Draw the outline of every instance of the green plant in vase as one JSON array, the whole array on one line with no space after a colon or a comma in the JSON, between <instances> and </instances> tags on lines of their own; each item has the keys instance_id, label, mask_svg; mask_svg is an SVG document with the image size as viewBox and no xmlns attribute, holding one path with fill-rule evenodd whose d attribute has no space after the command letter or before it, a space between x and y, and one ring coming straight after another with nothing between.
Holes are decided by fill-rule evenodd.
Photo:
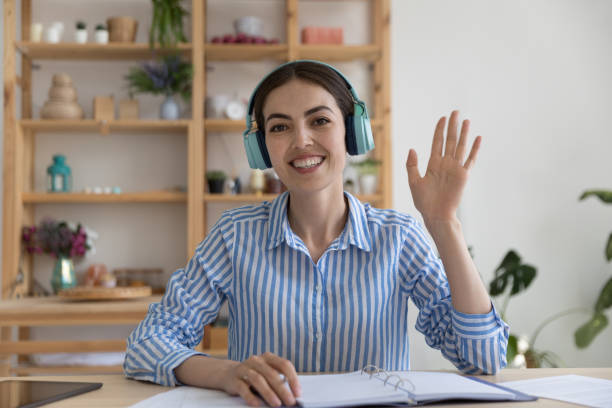
<instances>
[{"instance_id":1,"label":"green plant in vase","mask_svg":"<svg viewBox=\"0 0 612 408\"><path fill-rule=\"evenodd\" d=\"M52 255L56 260L52 276L51 285L54 292L76 286L76 280L73 260L84 256L89 251L96 253L92 241L98 237L95 232L79 224L75 224L64 221L59 221L49 218L44 218L38 226L24 226L22 230L22 241L26 252L30 254L45 253Z\"/></svg>"},{"instance_id":2,"label":"green plant in vase","mask_svg":"<svg viewBox=\"0 0 612 408\"><path fill-rule=\"evenodd\" d=\"M178 104L173 96L179 94L187 103L191 97L191 86L193 74L192 64L182 61L178 55L170 55L161 58L159 61L150 61L142 64L138 67L131 68L129 74L124 78L128 81L129 94L144 93L150 93L156 95L162 94L166 97L160 108L160 118L165 119L174 120L179 118L180 114Z\"/></svg>"},{"instance_id":3,"label":"green plant in vase","mask_svg":"<svg viewBox=\"0 0 612 408\"><path fill-rule=\"evenodd\" d=\"M223 192L225 181L227 177L224 171L218 170L210 170L212 171L207 171L205 175L209 186L209 193L219 194Z\"/></svg>"},{"instance_id":4,"label":"green plant in vase","mask_svg":"<svg viewBox=\"0 0 612 408\"><path fill-rule=\"evenodd\" d=\"M151 27L149 33L149 42L151 49L157 44L164 48L174 48L178 42L188 42L183 32L183 18L189 14L187 10L181 6L181 0L152 0L153 12Z\"/></svg>"},{"instance_id":5,"label":"green plant in vase","mask_svg":"<svg viewBox=\"0 0 612 408\"><path fill-rule=\"evenodd\" d=\"M584 312L585 308L575 308L562 311L544 320L536 329L531 336L519 336L511 332L509 336L506 356L509 367L540 367L544 366L557 367L565 365L559 356L554 352L535 349L535 344L539 334L549 324L562 317L573 313ZM492 297L505 295L502 305L499 311L502 318L506 322L506 312L510 298L526 290L533 282L537 274L537 269L533 266L522 262L521 257L513 250L509 250L495 272L494 276L489 285L489 292Z\"/></svg>"},{"instance_id":6,"label":"green plant in vase","mask_svg":"<svg viewBox=\"0 0 612 408\"><path fill-rule=\"evenodd\" d=\"M603 286L592 310L590 320L577 329L574 335L576 345L580 348L586 348L594 339L601 332L608 326L608 319L604 312L612 306L612 276ZM612 204L612 191L606 190L587 190L580 196L579 200L583 200L591 196L598 197L603 203ZM612 259L612 232L608 238L604 251L605 258L609 263Z\"/></svg>"},{"instance_id":7,"label":"green plant in vase","mask_svg":"<svg viewBox=\"0 0 612 408\"><path fill-rule=\"evenodd\" d=\"M352 164L356 169L358 173L360 192L362 194L372 194L376 193L378 181L378 177L381 161L376 159L370 158L369 157L363 161L357 162Z\"/></svg>"}]
</instances>

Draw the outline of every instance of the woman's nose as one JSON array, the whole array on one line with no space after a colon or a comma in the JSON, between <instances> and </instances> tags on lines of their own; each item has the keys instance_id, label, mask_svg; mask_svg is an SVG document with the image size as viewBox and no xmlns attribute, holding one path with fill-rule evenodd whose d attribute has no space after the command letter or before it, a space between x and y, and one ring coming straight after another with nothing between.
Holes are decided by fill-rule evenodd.
<instances>
[{"instance_id":1,"label":"woman's nose","mask_svg":"<svg viewBox=\"0 0 612 408\"><path fill-rule=\"evenodd\" d=\"M301 149L312 145L313 144L311 132L307 127L303 126L296 126L294 134L294 146Z\"/></svg>"}]
</instances>

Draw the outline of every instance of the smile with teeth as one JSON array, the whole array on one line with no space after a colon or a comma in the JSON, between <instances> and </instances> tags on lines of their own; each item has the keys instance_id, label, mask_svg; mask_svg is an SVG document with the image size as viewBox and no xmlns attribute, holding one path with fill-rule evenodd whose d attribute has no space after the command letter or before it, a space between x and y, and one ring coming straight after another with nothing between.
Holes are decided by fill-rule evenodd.
<instances>
[{"instance_id":1,"label":"smile with teeth","mask_svg":"<svg viewBox=\"0 0 612 408\"><path fill-rule=\"evenodd\" d=\"M324 157L309 157L311 158L301 159L297 159L291 162L292 166L296 167L297 168L311 168L316 166L320 164L324 159Z\"/></svg>"}]
</instances>

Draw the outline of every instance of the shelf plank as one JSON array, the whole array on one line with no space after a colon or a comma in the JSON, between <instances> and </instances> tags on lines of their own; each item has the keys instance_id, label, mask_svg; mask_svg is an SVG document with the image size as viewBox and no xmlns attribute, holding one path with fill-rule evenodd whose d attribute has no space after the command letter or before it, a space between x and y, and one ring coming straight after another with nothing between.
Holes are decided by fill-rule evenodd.
<instances>
[{"instance_id":1,"label":"shelf plank","mask_svg":"<svg viewBox=\"0 0 612 408\"><path fill-rule=\"evenodd\" d=\"M380 58L381 52L380 46L372 45L299 45L297 51L298 59L310 59L326 61L351 61L357 59L362 59L370 61L374 61Z\"/></svg>"},{"instance_id":2,"label":"shelf plank","mask_svg":"<svg viewBox=\"0 0 612 408\"><path fill-rule=\"evenodd\" d=\"M205 130L209 132L243 132L246 128L246 124L244 120L215 119L205 119Z\"/></svg>"},{"instance_id":3,"label":"shelf plank","mask_svg":"<svg viewBox=\"0 0 612 408\"><path fill-rule=\"evenodd\" d=\"M10 368L10 372L18 376L22 376L46 374L55 374L74 375L78 374L82 375L89 374L123 374L123 367L120 365L98 366L48 366L26 365L22 365Z\"/></svg>"},{"instance_id":4,"label":"shelf plank","mask_svg":"<svg viewBox=\"0 0 612 408\"><path fill-rule=\"evenodd\" d=\"M274 200L277 196L276 194L263 194L259 195L253 194L239 194L235 195L225 194L212 194L208 193L204 195L204 202L231 203L238 203L242 202L246 203L268 201ZM363 202L375 203L382 201L382 196L379 194L372 194L368 195L357 195L358 199Z\"/></svg>"},{"instance_id":5,"label":"shelf plank","mask_svg":"<svg viewBox=\"0 0 612 408\"><path fill-rule=\"evenodd\" d=\"M61 340L43 341L39 340L19 341L10 341L0 342L0 353L5 354L24 354L45 353L78 352L111 352L124 351L126 348L126 339L119 340Z\"/></svg>"},{"instance_id":6,"label":"shelf plank","mask_svg":"<svg viewBox=\"0 0 612 408\"><path fill-rule=\"evenodd\" d=\"M242 202L247 203L254 202L270 201L274 200L277 196L277 194L263 194L259 195L255 194L239 194L235 195L225 194L212 194L208 193L204 195L204 201L207 202L234 203L238 203Z\"/></svg>"},{"instance_id":7,"label":"shelf plank","mask_svg":"<svg viewBox=\"0 0 612 408\"><path fill-rule=\"evenodd\" d=\"M21 53L32 59L45 60L137 60L150 59L154 56L147 43L113 43L103 44L89 43L85 44L69 43L63 43L53 44L47 43L17 42L16 47ZM187 58L191 57L192 44L187 43L178 44L178 50L180 54ZM158 48L154 50L157 55L162 54L168 54L174 51L164 50Z\"/></svg>"},{"instance_id":8,"label":"shelf plank","mask_svg":"<svg viewBox=\"0 0 612 408\"><path fill-rule=\"evenodd\" d=\"M104 133L106 128L111 132L181 132L186 131L189 126L190 121L186 119L182 120L118 120L105 122L91 119L73 120L66 120L60 119L56 120L46 119L22 119L19 122L23 129L39 132L99 132Z\"/></svg>"},{"instance_id":9,"label":"shelf plank","mask_svg":"<svg viewBox=\"0 0 612 408\"><path fill-rule=\"evenodd\" d=\"M287 60L288 56L288 46L283 44L205 44L205 59L208 61L254 61L268 59L283 60Z\"/></svg>"},{"instance_id":10,"label":"shelf plank","mask_svg":"<svg viewBox=\"0 0 612 408\"><path fill-rule=\"evenodd\" d=\"M25 204L73 203L75 204L88 203L185 203L187 199L187 194L183 192L159 191L112 194L71 193L22 193L22 199Z\"/></svg>"}]
</instances>

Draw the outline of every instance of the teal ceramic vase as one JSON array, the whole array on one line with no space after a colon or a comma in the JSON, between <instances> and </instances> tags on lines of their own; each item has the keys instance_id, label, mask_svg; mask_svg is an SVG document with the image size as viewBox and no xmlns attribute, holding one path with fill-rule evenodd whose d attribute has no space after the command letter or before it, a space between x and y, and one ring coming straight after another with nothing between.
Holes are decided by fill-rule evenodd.
<instances>
[{"instance_id":1,"label":"teal ceramic vase","mask_svg":"<svg viewBox=\"0 0 612 408\"><path fill-rule=\"evenodd\" d=\"M76 286L76 279L74 265L72 259L68 257L60 256L56 261L52 276L51 283L52 288L54 293L57 294L60 290L65 289L71 288Z\"/></svg>"}]
</instances>

